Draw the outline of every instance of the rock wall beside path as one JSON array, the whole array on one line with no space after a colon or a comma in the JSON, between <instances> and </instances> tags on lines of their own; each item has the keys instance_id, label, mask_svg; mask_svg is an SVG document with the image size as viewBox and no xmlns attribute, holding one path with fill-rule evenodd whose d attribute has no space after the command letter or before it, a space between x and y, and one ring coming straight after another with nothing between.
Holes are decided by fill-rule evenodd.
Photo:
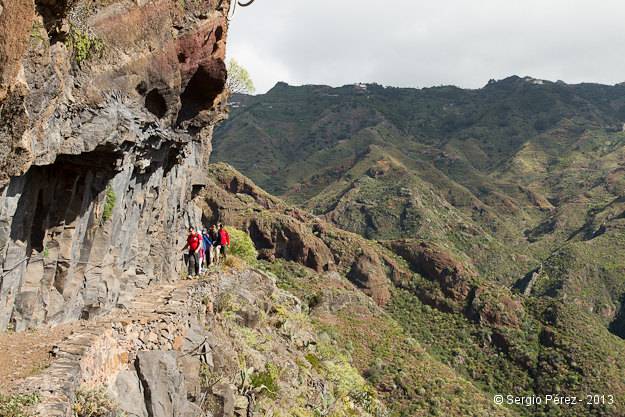
<instances>
[{"instance_id":1,"label":"rock wall beside path","mask_svg":"<svg viewBox=\"0 0 625 417\"><path fill-rule=\"evenodd\" d=\"M194 283L168 284L152 288L130 303L127 309L87 322L65 340L54 347L55 359L43 374L28 378L19 387L19 391L40 393L42 400L31 410L47 416L73 416L76 392L79 387L89 390L102 386L109 386L124 408L132 415L147 416L148 408L152 415L183 415L172 411L192 409L187 399L188 390L199 390L198 375L200 355L194 355L192 386L186 382L178 363L190 365L183 357L198 348L204 344L206 333L200 320L206 308L201 302L208 294L208 288ZM166 404L161 411L154 413L158 403ZM169 399L168 386L172 394Z\"/></svg>"},{"instance_id":2,"label":"rock wall beside path","mask_svg":"<svg viewBox=\"0 0 625 417\"><path fill-rule=\"evenodd\" d=\"M224 117L226 68L224 63L229 0L191 2L114 0L105 2L23 1L4 1L0 14L0 220L0 331L11 324L17 331L95 317L131 299L136 288L176 278L175 266L181 262L176 250L183 246L184 232L189 225L199 225L201 215L191 202L205 182L213 126ZM105 46L103 52L91 51L91 56L81 60L79 46L68 46L76 30L102 38Z\"/></svg>"}]
</instances>

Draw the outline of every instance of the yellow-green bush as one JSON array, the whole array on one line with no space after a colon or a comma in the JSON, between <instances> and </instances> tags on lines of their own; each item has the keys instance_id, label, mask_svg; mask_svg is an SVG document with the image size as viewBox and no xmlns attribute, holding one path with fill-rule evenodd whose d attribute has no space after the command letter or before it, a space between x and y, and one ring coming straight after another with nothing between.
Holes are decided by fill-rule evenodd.
<instances>
[{"instance_id":1,"label":"yellow-green bush","mask_svg":"<svg viewBox=\"0 0 625 417\"><path fill-rule=\"evenodd\" d=\"M251 239L248 234L233 227L228 226L226 229L230 237L230 244L229 253L238 257L249 263L253 262L258 258L258 253Z\"/></svg>"},{"instance_id":2,"label":"yellow-green bush","mask_svg":"<svg viewBox=\"0 0 625 417\"><path fill-rule=\"evenodd\" d=\"M93 417L109 415L118 408L119 404L108 395L108 386L101 386L90 390L83 387L79 387L76 392L76 399L74 405L74 411L76 416L81 417Z\"/></svg>"},{"instance_id":3,"label":"yellow-green bush","mask_svg":"<svg viewBox=\"0 0 625 417\"><path fill-rule=\"evenodd\" d=\"M348 394L354 390L365 385L365 381L355 368L345 361L341 362L326 361L322 363L326 369L328 378L336 382L334 390L336 397L341 397Z\"/></svg>"},{"instance_id":4,"label":"yellow-green bush","mask_svg":"<svg viewBox=\"0 0 625 417\"><path fill-rule=\"evenodd\" d=\"M240 310L242 306L237 296L230 292L223 292L218 296L214 305L215 312L234 312Z\"/></svg>"},{"instance_id":5,"label":"yellow-green bush","mask_svg":"<svg viewBox=\"0 0 625 417\"><path fill-rule=\"evenodd\" d=\"M265 395L272 399L276 399L279 390L276 378L269 372L264 371L260 371L251 375L251 385L255 388L260 388Z\"/></svg>"},{"instance_id":6,"label":"yellow-green bush","mask_svg":"<svg viewBox=\"0 0 625 417\"><path fill-rule=\"evenodd\" d=\"M39 394L32 393L27 395L19 394L15 394L8 396L0 395L0 416L7 417L25 417L33 415L32 413L28 413L24 411L24 407L35 404L41 400Z\"/></svg>"},{"instance_id":7,"label":"yellow-green bush","mask_svg":"<svg viewBox=\"0 0 625 417\"><path fill-rule=\"evenodd\" d=\"M75 1L70 7L67 18L68 22L68 32L65 44L72 53L73 60L78 64L88 59L93 56L102 56L107 45L105 37L100 33L96 33L93 26L90 23L90 16L93 12L89 2Z\"/></svg>"},{"instance_id":8,"label":"yellow-green bush","mask_svg":"<svg viewBox=\"0 0 625 417\"><path fill-rule=\"evenodd\" d=\"M115 208L116 202L117 197L115 192L111 186L108 186L106 190L106 194L101 222L105 222L111 218L113 214Z\"/></svg>"}]
</instances>

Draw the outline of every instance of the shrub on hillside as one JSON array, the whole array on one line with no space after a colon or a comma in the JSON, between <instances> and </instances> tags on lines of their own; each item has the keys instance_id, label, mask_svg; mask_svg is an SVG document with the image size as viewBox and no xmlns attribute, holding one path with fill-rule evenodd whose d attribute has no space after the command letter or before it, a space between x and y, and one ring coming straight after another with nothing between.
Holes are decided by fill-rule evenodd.
<instances>
[{"instance_id":1,"label":"shrub on hillside","mask_svg":"<svg viewBox=\"0 0 625 417\"><path fill-rule=\"evenodd\" d=\"M117 197L115 192L111 186L109 185L106 190L106 195L104 205L103 212L100 223L101 224L112 218L113 213L115 208L116 202Z\"/></svg>"},{"instance_id":2,"label":"shrub on hillside","mask_svg":"<svg viewBox=\"0 0 625 417\"><path fill-rule=\"evenodd\" d=\"M84 387L79 387L76 391L76 396L74 404L74 415L78 417L87 417L108 416L117 410L119 404L113 398L108 395L108 387L104 385L89 390Z\"/></svg>"},{"instance_id":3,"label":"shrub on hillside","mask_svg":"<svg viewBox=\"0 0 625 417\"><path fill-rule=\"evenodd\" d=\"M244 260L249 263L256 261L258 253L251 239L248 234L233 227L225 227L230 237L230 246L228 253L236 256Z\"/></svg>"},{"instance_id":4,"label":"shrub on hillside","mask_svg":"<svg viewBox=\"0 0 625 417\"><path fill-rule=\"evenodd\" d=\"M0 394L0 416L7 417L26 417L34 414L23 411L25 407L35 404L41 400L39 394L31 393L29 394L15 394L7 396Z\"/></svg>"}]
</instances>

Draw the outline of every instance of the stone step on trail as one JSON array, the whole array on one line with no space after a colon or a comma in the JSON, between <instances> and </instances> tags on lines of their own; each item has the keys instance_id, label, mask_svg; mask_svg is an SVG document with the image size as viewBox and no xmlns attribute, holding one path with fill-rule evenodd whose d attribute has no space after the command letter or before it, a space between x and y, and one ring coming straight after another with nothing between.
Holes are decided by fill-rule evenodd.
<instances>
[{"instance_id":1,"label":"stone step on trail","mask_svg":"<svg viewBox=\"0 0 625 417\"><path fill-rule=\"evenodd\" d=\"M189 295L200 292L204 298L210 291L201 280L185 280L143 288L129 304L129 308L118 308L107 314L89 321L82 321L71 324L75 327L70 334L61 333L61 340L47 341L45 346L54 357L45 371L37 375L26 377L16 386L6 387L6 392L30 393L37 392L41 397L41 401L33 406L31 411L47 416L73 416L73 403L76 390L80 385L90 388L113 383L119 373L133 369L132 362L141 351L175 351L181 349L185 335L191 324L190 318L199 316L198 307L189 305ZM40 329L32 332L32 338L36 339L37 333L44 332L49 329ZM184 408L192 407L187 404Z\"/></svg>"}]
</instances>

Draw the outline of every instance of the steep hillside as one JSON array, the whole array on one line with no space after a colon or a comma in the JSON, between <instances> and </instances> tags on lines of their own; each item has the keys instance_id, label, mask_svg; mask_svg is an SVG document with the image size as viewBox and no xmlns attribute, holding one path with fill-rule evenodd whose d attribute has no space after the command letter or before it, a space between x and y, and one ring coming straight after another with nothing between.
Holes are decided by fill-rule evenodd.
<instances>
[{"instance_id":1,"label":"steep hillside","mask_svg":"<svg viewBox=\"0 0 625 417\"><path fill-rule=\"evenodd\" d=\"M510 407L509 412L527 416L540 411L553 415L618 415L622 412L620 394L623 381L625 342L608 331L597 316L576 305L540 295L521 295L486 279L447 249L431 241L406 239L372 241L337 228L321 218L289 205L265 192L235 170L224 164L210 165L210 176L202 198L204 223L224 222L246 231L259 251L260 267L275 275L279 286L308 301L311 316L318 331L325 332L379 392L387 406L403 415L460 414L489 410L492 396L501 393L523 396L548 394L554 391L579 396L590 389L614 393L612 404L585 405L573 410L551 405ZM372 298L359 295L356 289Z\"/></svg>"},{"instance_id":2,"label":"steep hillside","mask_svg":"<svg viewBox=\"0 0 625 417\"><path fill-rule=\"evenodd\" d=\"M539 83L530 78L511 77L504 80L490 83L481 90L464 90L451 86L417 90L382 87L371 83L366 89L351 85L338 88L320 86L291 87L280 82L264 96L234 96L229 120L220 126L216 135L214 157L231 161L269 192L280 196L294 190L293 185L324 169L350 166L348 156L356 157L367 150L365 144L382 143L389 148L397 148L412 160L424 160L450 174L457 183L465 174L456 170L463 169L487 173L515 154L528 140L569 120L604 126L619 126L624 121L621 110L625 86L568 85L559 83ZM253 151L245 154L242 147L251 142L255 144ZM428 151L428 145L440 152L448 152L447 156ZM303 198L316 194L315 190L306 190Z\"/></svg>"},{"instance_id":3,"label":"steep hillside","mask_svg":"<svg viewBox=\"0 0 625 417\"><path fill-rule=\"evenodd\" d=\"M417 239L370 240L335 227L324 219L270 195L225 163L207 166L208 177L192 203L201 213L202 225L224 222L248 233L234 233L227 263L210 269L200 280L188 281L170 277L171 283L146 286L135 298L94 319L72 323L73 331L65 339L46 342L53 347L50 359L35 364L9 397L0 396L0 407L14 407L17 401L27 402L29 411L54 411L58 416L87 415L85 398L96 398L96 403L136 416L233 416L288 415L315 417L320 415L423 416L436 415L555 416L624 415L625 343L606 329L594 315L577 306L550 297L518 294L477 274L470 263L435 242ZM533 406L494 403L495 395L544 398L555 393L578 397L581 405L571 408L544 402ZM594 393L606 396L598 402L586 397ZM28 334L36 340L43 330L32 329ZM41 342L31 348L43 354Z\"/></svg>"},{"instance_id":4,"label":"steep hillside","mask_svg":"<svg viewBox=\"0 0 625 417\"><path fill-rule=\"evenodd\" d=\"M608 327L622 335L621 300L625 292L620 277L625 271L619 262L623 189L624 123L624 86L570 85L512 76L474 91L445 86L418 90L355 85L333 88L322 86L293 87L280 83L263 96L236 96L228 118L217 130L212 161L228 161L264 188L327 219L338 226L371 239L420 238L440 245L483 277L523 291L564 299L595 314Z\"/></svg>"},{"instance_id":5,"label":"steep hillside","mask_svg":"<svg viewBox=\"0 0 625 417\"><path fill-rule=\"evenodd\" d=\"M622 251L625 202L622 123L625 119L625 86L566 85L512 77L473 91L447 87L418 90L362 86L293 88L281 83L263 97L236 96L211 155L213 129L227 114L225 47L230 1L0 0L0 313L0 351L13 347L1 368L0 415L22 415L22 411L62 417L95 415L94 407L108 405L97 413L148 417L195 416L279 416L548 415L552 416L625 415L625 317ZM198 280L186 281L180 252L187 227L218 222L238 229L227 263L213 267ZM497 393L524 398L557 394L577 397L581 405L568 409L546 401L531 406L495 403ZM271 195L226 163L208 165L209 157L230 161L279 198ZM237 244L247 245L253 255L240 260Z\"/></svg>"}]
</instances>

